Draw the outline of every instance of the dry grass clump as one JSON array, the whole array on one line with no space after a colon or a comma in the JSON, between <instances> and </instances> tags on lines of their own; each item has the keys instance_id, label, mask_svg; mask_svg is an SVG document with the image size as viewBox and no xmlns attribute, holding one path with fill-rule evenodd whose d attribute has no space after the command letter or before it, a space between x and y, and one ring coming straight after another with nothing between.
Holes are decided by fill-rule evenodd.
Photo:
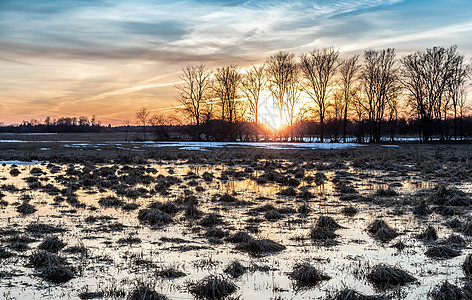
<instances>
[{"instance_id":1,"label":"dry grass clump","mask_svg":"<svg viewBox=\"0 0 472 300\"><path fill-rule=\"evenodd\" d=\"M66 282L75 277L74 273L70 267L69 266L59 265L50 265L52 266L48 266L42 271L41 276L47 280L51 281L55 283L62 283Z\"/></svg>"},{"instance_id":2,"label":"dry grass clump","mask_svg":"<svg viewBox=\"0 0 472 300\"><path fill-rule=\"evenodd\" d=\"M195 283L190 285L190 293L194 295L198 299L223 299L235 292L237 290L237 286L233 283L219 276L214 276L210 275Z\"/></svg>"},{"instance_id":3,"label":"dry grass clump","mask_svg":"<svg viewBox=\"0 0 472 300\"><path fill-rule=\"evenodd\" d=\"M449 206L439 205L441 206L437 206L433 209L435 213L446 217L453 216L457 215L462 214L462 210L459 208L457 208Z\"/></svg>"},{"instance_id":4,"label":"dry grass clump","mask_svg":"<svg viewBox=\"0 0 472 300\"><path fill-rule=\"evenodd\" d=\"M87 292L82 292L78 294L78 297L83 300L90 299L100 299L104 298L105 294L102 292L91 292L85 291Z\"/></svg>"},{"instance_id":5,"label":"dry grass clump","mask_svg":"<svg viewBox=\"0 0 472 300\"><path fill-rule=\"evenodd\" d=\"M247 233L242 231L240 231L236 233L227 238L228 241L232 243L247 243L254 238Z\"/></svg>"},{"instance_id":6,"label":"dry grass clump","mask_svg":"<svg viewBox=\"0 0 472 300\"><path fill-rule=\"evenodd\" d=\"M327 228L323 228L315 227L311 230L310 235L310 237L315 240L330 240L334 239L339 236L332 231Z\"/></svg>"},{"instance_id":7,"label":"dry grass clump","mask_svg":"<svg viewBox=\"0 0 472 300\"><path fill-rule=\"evenodd\" d=\"M245 251L255 256L265 255L268 254L277 253L282 251L287 248L283 245L269 239L262 239L258 240L256 239L252 239L247 242L240 243L237 248L241 250Z\"/></svg>"},{"instance_id":8,"label":"dry grass clump","mask_svg":"<svg viewBox=\"0 0 472 300\"><path fill-rule=\"evenodd\" d=\"M457 247L462 247L466 245L467 243L460 235L452 234L443 242L446 244Z\"/></svg>"},{"instance_id":9,"label":"dry grass clump","mask_svg":"<svg viewBox=\"0 0 472 300\"><path fill-rule=\"evenodd\" d=\"M299 207L298 206L297 212L301 214L306 215L310 213L311 212L311 208L306 204L304 204Z\"/></svg>"},{"instance_id":10,"label":"dry grass clump","mask_svg":"<svg viewBox=\"0 0 472 300\"><path fill-rule=\"evenodd\" d=\"M195 205L188 205L185 210L185 217L189 219L194 219L199 218L202 216L203 212L198 209Z\"/></svg>"},{"instance_id":11,"label":"dry grass clump","mask_svg":"<svg viewBox=\"0 0 472 300\"><path fill-rule=\"evenodd\" d=\"M304 189L296 196L299 198L305 199L309 199L314 198L314 196L312 192L311 193L308 189ZM300 189L302 189L301 187Z\"/></svg>"},{"instance_id":12,"label":"dry grass clump","mask_svg":"<svg viewBox=\"0 0 472 300\"><path fill-rule=\"evenodd\" d=\"M88 250L85 246L84 244L80 243L78 245L72 246L67 248L63 250L63 252L68 253L75 254L79 254L83 256L85 256L88 254Z\"/></svg>"},{"instance_id":13,"label":"dry grass clump","mask_svg":"<svg viewBox=\"0 0 472 300\"><path fill-rule=\"evenodd\" d=\"M64 228L58 227L51 225L36 222L32 222L26 226L26 232L27 232L34 235L41 235L45 234L58 233L64 232L67 230Z\"/></svg>"},{"instance_id":14,"label":"dry grass clump","mask_svg":"<svg viewBox=\"0 0 472 300\"><path fill-rule=\"evenodd\" d=\"M436 286L433 290L428 293L429 298L433 300L456 300L469 299L463 290L459 287L446 281L444 281L444 282Z\"/></svg>"},{"instance_id":15,"label":"dry grass clump","mask_svg":"<svg viewBox=\"0 0 472 300\"><path fill-rule=\"evenodd\" d=\"M210 182L213 180L214 176L213 174L206 171L200 176L205 180L205 181Z\"/></svg>"},{"instance_id":16,"label":"dry grass clump","mask_svg":"<svg viewBox=\"0 0 472 300\"><path fill-rule=\"evenodd\" d=\"M332 240L338 236L338 235L333 232L339 228L343 228L331 217L327 216L321 216L317 221L315 225L311 230L310 235L312 239L320 241L325 241Z\"/></svg>"},{"instance_id":17,"label":"dry grass clump","mask_svg":"<svg viewBox=\"0 0 472 300\"><path fill-rule=\"evenodd\" d=\"M292 187L288 187L288 188L282 190L278 193L279 195L288 196L296 196L297 194L296 190Z\"/></svg>"},{"instance_id":18,"label":"dry grass clump","mask_svg":"<svg viewBox=\"0 0 472 300\"><path fill-rule=\"evenodd\" d=\"M465 275L470 277L471 275L472 277L472 254L468 254L462 265L462 268Z\"/></svg>"},{"instance_id":19,"label":"dry grass clump","mask_svg":"<svg viewBox=\"0 0 472 300\"><path fill-rule=\"evenodd\" d=\"M462 226L461 231L461 232L469 236L472 236L472 221L468 221Z\"/></svg>"},{"instance_id":20,"label":"dry grass clump","mask_svg":"<svg viewBox=\"0 0 472 300\"><path fill-rule=\"evenodd\" d=\"M64 259L60 257L56 254L47 252L47 251L42 250L34 252L29 259L29 263L35 268L40 268L45 267L49 265L60 264L64 263Z\"/></svg>"},{"instance_id":21,"label":"dry grass clump","mask_svg":"<svg viewBox=\"0 0 472 300\"><path fill-rule=\"evenodd\" d=\"M267 220L272 221L276 221L283 218L283 216L278 210L274 209L266 212L264 216Z\"/></svg>"},{"instance_id":22,"label":"dry grass clump","mask_svg":"<svg viewBox=\"0 0 472 300\"><path fill-rule=\"evenodd\" d=\"M128 203L126 204L121 207L122 209L122 210L126 211L130 211L135 210L139 208L139 205L135 203Z\"/></svg>"},{"instance_id":23,"label":"dry grass clump","mask_svg":"<svg viewBox=\"0 0 472 300\"><path fill-rule=\"evenodd\" d=\"M48 236L39 244L38 248L46 251L56 253L60 250L65 247L66 244L56 236Z\"/></svg>"},{"instance_id":24,"label":"dry grass clump","mask_svg":"<svg viewBox=\"0 0 472 300\"><path fill-rule=\"evenodd\" d=\"M25 235L20 235L16 234L6 239L5 241L9 242L8 248L18 251L25 251L29 248L28 244L35 241L35 240Z\"/></svg>"},{"instance_id":25,"label":"dry grass clump","mask_svg":"<svg viewBox=\"0 0 472 300\"><path fill-rule=\"evenodd\" d=\"M342 209L342 213L347 216L351 216L351 217L357 214L358 213L358 209L352 206L347 206Z\"/></svg>"},{"instance_id":26,"label":"dry grass clump","mask_svg":"<svg viewBox=\"0 0 472 300\"><path fill-rule=\"evenodd\" d=\"M226 193L220 196L219 197L218 201L228 203L235 203L239 201L237 198L230 194Z\"/></svg>"},{"instance_id":27,"label":"dry grass clump","mask_svg":"<svg viewBox=\"0 0 472 300\"><path fill-rule=\"evenodd\" d=\"M436 241L438 238L438 236L435 228L431 226L428 226L423 233L420 234L419 233L418 238L427 242Z\"/></svg>"},{"instance_id":28,"label":"dry grass clump","mask_svg":"<svg viewBox=\"0 0 472 300\"><path fill-rule=\"evenodd\" d=\"M433 193L430 195L429 199L433 204L445 206L467 206L471 205L471 200L469 196L464 192L453 188L449 188L443 185L438 185L433 189Z\"/></svg>"},{"instance_id":29,"label":"dry grass clump","mask_svg":"<svg viewBox=\"0 0 472 300\"><path fill-rule=\"evenodd\" d=\"M390 188L384 189L378 189L375 194L376 196L385 197L390 197L397 196L398 194L396 191L389 187Z\"/></svg>"},{"instance_id":30,"label":"dry grass clump","mask_svg":"<svg viewBox=\"0 0 472 300\"><path fill-rule=\"evenodd\" d=\"M111 195L109 196L100 198L98 202L102 207L122 207L124 204L124 202L116 197Z\"/></svg>"},{"instance_id":31,"label":"dry grass clump","mask_svg":"<svg viewBox=\"0 0 472 300\"><path fill-rule=\"evenodd\" d=\"M19 205L16 209L17 212L24 215L31 214L32 214L38 210L32 205L26 202L22 203L24 204Z\"/></svg>"},{"instance_id":32,"label":"dry grass clump","mask_svg":"<svg viewBox=\"0 0 472 300\"><path fill-rule=\"evenodd\" d=\"M403 241L399 241L392 245L393 248L395 248L400 251L404 250L407 246Z\"/></svg>"},{"instance_id":33,"label":"dry grass clump","mask_svg":"<svg viewBox=\"0 0 472 300\"><path fill-rule=\"evenodd\" d=\"M223 220L221 216L217 214L213 213L211 213L209 214L200 220L199 225L206 227L211 227L217 225L223 224Z\"/></svg>"},{"instance_id":34,"label":"dry grass clump","mask_svg":"<svg viewBox=\"0 0 472 300\"><path fill-rule=\"evenodd\" d=\"M301 288L304 287L312 287L316 285L322 281L331 279L331 278L317 269L313 266L308 263L304 263L300 264L297 264L289 275L291 279L295 280L297 287Z\"/></svg>"},{"instance_id":35,"label":"dry grass clump","mask_svg":"<svg viewBox=\"0 0 472 300\"><path fill-rule=\"evenodd\" d=\"M425 253L425 255L431 258L440 259L447 259L459 256L460 255L460 251L454 249L446 245L442 245L438 246L429 247Z\"/></svg>"},{"instance_id":36,"label":"dry grass clump","mask_svg":"<svg viewBox=\"0 0 472 300\"><path fill-rule=\"evenodd\" d=\"M343 289L343 290L335 292L336 293L332 294L331 295L329 291L326 300L387 300L387 298L383 296L370 296L362 294L354 290L350 289Z\"/></svg>"},{"instance_id":37,"label":"dry grass clump","mask_svg":"<svg viewBox=\"0 0 472 300\"><path fill-rule=\"evenodd\" d=\"M187 274L174 268L167 268L162 270L156 271L156 275L157 277L161 277L169 279L173 279L186 276Z\"/></svg>"},{"instance_id":38,"label":"dry grass clump","mask_svg":"<svg viewBox=\"0 0 472 300\"><path fill-rule=\"evenodd\" d=\"M380 264L373 267L371 271L367 275L367 280L372 283L375 287L383 289L384 288L388 288L394 286L401 286L405 285L409 283L416 282L416 280L413 276L406 272L398 268L390 266L384 264Z\"/></svg>"},{"instance_id":39,"label":"dry grass clump","mask_svg":"<svg viewBox=\"0 0 472 300\"><path fill-rule=\"evenodd\" d=\"M430 215L432 212L432 211L425 202L421 202L420 204L413 209L413 214L417 216L422 216L422 217Z\"/></svg>"},{"instance_id":40,"label":"dry grass clump","mask_svg":"<svg viewBox=\"0 0 472 300\"><path fill-rule=\"evenodd\" d=\"M174 216L179 210L179 208L172 202L154 202L150 204L148 208L153 209L157 209L171 216Z\"/></svg>"},{"instance_id":41,"label":"dry grass clump","mask_svg":"<svg viewBox=\"0 0 472 300\"><path fill-rule=\"evenodd\" d=\"M128 296L127 299L130 300L165 300L169 299L166 296L159 293L153 290L146 286L138 286L140 287L136 287Z\"/></svg>"},{"instance_id":42,"label":"dry grass clump","mask_svg":"<svg viewBox=\"0 0 472 300\"><path fill-rule=\"evenodd\" d=\"M207 230L205 234L205 237L210 238L222 238L228 236L228 232L223 230L219 228L211 228Z\"/></svg>"},{"instance_id":43,"label":"dry grass clump","mask_svg":"<svg viewBox=\"0 0 472 300\"><path fill-rule=\"evenodd\" d=\"M337 223L332 217L326 216L320 216L315 225L315 227L321 228L325 228L330 230L334 230L342 228L342 226Z\"/></svg>"},{"instance_id":44,"label":"dry grass clump","mask_svg":"<svg viewBox=\"0 0 472 300\"><path fill-rule=\"evenodd\" d=\"M40 272L40 276L46 279L55 283L61 283L66 282L75 277L73 270L69 266L65 265L65 260L55 254L44 251L38 251L33 253L30 257L29 262L36 270Z\"/></svg>"},{"instance_id":45,"label":"dry grass clump","mask_svg":"<svg viewBox=\"0 0 472 300\"><path fill-rule=\"evenodd\" d=\"M368 233L369 231L372 235L374 239L384 242L388 242L395 238L399 235L396 231L396 230L390 227L385 221L381 220L375 220L368 228Z\"/></svg>"},{"instance_id":46,"label":"dry grass clump","mask_svg":"<svg viewBox=\"0 0 472 300\"><path fill-rule=\"evenodd\" d=\"M168 224L172 222L172 217L168 214L158 209L154 209L152 208L150 209L143 209L139 211L138 218L139 219L141 223L150 225L151 226L158 226L156 227L162 226Z\"/></svg>"},{"instance_id":47,"label":"dry grass clump","mask_svg":"<svg viewBox=\"0 0 472 300\"><path fill-rule=\"evenodd\" d=\"M125 238L121 238L116 242L119 244L138 244L142 242L142 240L141 239L137 237L132 237L134 236L130 235L129 236Z\"/></svg>"},{"instance_id":48,"label":"dry grass clump","mask_svg":"<svg viewBox=\"0 0 472 300\"><path fill-rule=\"evenodd\" d=\"M246 272L248 268L242 265L238 260L235 260L225 267L224 272L230 275L231 277L236 278L240 277L241 276Z\"/></svg>"},{"instance_id":49,"label":"dry grass clump","mask_svg":"<svg viewBox=\"0 0 472 300\"><path fill-rule=\"evenodd\" d=\"M457 218L455 218L446 222L445 223L446 226L452 229L461 229L463 226L464 225L462 221Z\"/></svg>"},{"instance_id":50,"label":"dry grass clump","mask_svg":"<svg viewBox=\"0 0 472 300\"><path fill-rule=\"evenodd\" d=\"M43 172L40 168L36 167L35 167L31 169L30 174L37 175L42 175L43 173Z\"/></svg>"},{"instance_id":51,"label":"dry grass clump","mask_svg":"<svg viewBox=\"0 0 472 300\"><path fill-rule=\"evenodd\" d=\"M356 189L353 187L344 182L340 182L336 184L336 188L339 193L344 194L356 194L358 193Z\"/></svg>"},{"instance_id":52,"label":"dry grass clump","mask_svg":"<svg viewBox=\"0 0 472 300\"><path fill-rule=\"evenodd\" d=\"M16 177L20 174L21 174L21 170L20 172L17 168L12 168L9 173L10 173L11 176Z\"/></svg>"}]
</instances>

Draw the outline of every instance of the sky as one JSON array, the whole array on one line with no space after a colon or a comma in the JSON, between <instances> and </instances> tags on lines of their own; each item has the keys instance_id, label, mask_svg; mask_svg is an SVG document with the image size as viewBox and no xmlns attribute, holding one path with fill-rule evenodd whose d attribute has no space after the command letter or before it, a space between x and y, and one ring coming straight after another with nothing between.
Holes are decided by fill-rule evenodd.
<instances>
[{"instance_id":1,"label":"sky","mask_svg":"<svg viewBox=\"0 0 472 300\"><path fill-rule=\"evenodd\" d=\"M25 120L65 116L97 116L104 124L121 125L126 118L133 123L135 110L143 105L155 113L168 114L178 105L175 99L181 69L187 65L205 62L210 69L229 64L237 64L243 67L261 63L270 55L280 50L291 51L298 54L322 47L336 47L344 58L369 48L378 49L395 47L398 57L431 47L457 45L460 52L464 53L467 59L472 58L472 1L447 0L443 1L426 0L414 1L388 0L375 0L249 1L186 0L180 1L123 0L119 1L101 0L0 0L0 121L10 125Z\"/></svg>"}]
</instances>

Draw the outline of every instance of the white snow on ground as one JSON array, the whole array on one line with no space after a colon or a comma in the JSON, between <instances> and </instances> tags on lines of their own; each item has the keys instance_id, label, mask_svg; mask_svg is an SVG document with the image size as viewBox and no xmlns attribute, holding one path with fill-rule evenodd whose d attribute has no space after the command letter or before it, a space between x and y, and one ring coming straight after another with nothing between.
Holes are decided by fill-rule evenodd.
<instances>
[{"instance_id":1,"label":"white snow on ground","mask_svg":"<svg viewBox=\"0 0 472 300\"><path fill-rule=\"evenodd\" d=\"M178 147L183 150L207 150L207 148L236 147L252 147L268 149L341 149L364 146L365 145L354 143L303 143L281 142L178 142L170 143L158 142L153 143L147 143L146 146L151 147Z\"/></svg>"},{"instance_id":2,"label":"white snow on ground","mask_svg":"<svg viewBox=\"0 0 472 300\"><path fill-rule=\"evenodd\" d=\"M35 165L43 163L43 161L34 160L30 161L25 161L13 160L9 160L1 161L0 159L0 164L13 165Z\"/></svg>"}]
</instances>

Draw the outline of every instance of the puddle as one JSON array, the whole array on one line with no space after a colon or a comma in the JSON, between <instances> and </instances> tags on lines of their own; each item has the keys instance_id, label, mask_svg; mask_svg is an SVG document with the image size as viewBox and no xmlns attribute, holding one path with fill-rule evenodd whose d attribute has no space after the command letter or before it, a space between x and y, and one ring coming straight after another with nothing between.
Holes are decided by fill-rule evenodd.
<instances>
[{"instance_id":1,"label":"puddle","mask_svg":"<svg viewBox=\"0 0 472 300\"><path fill-rule=\"evenodd\" d=\"M369 295L380 294L393 298L395 293L393 289L379 290L366 280L365 272L380 262L394 265L412 274L419 281L401 288L398 293L408 299L425 299L432 288L443 280L461 280L463 274L460 266L470 248L462 249L459 256L445 260L435 260L424 255L428 246L416 236L430 225L436 228L441 240L454 231L443 225L449 218L434 214L425 218L413 217L409 205L397 206L385 203L406 201L420 190L433 188L435 184L414 173L402 175L392 171L368 171L351 168L319 170L313 167L292 165L289 161L260 161L247 165L224 166L188 163L184 161L162 162L145 165L111 165L43 164L39 162L1 161L0 174L4 205L0 210L0 227L4 232L1 237L3 246L14 256L2 259L0 294L15 299L79 299L79 294L86 291L103 293L106 299L123 299L142 281L172 299L193 299L188 285L210 275L223 275L239 287L233 295L246 299L324 299L328 293L347 287ZM27 226L36 222L62 227L67 231L55 233L66 245L59 253L74 270L74 278L62 284L51 283L40 276L41 271L29 265L30 258L48 233L40 236L27 232ZM251 255L223 237L207 237L211 229L201 225L201 219L213 213L219 214L223 224L213 226L222 230L222 236L242 231L258 239L270 239L285 246L282 252L258 256ZM331 278L311 288L299 289L289 275L297 263L308 262ZM173 203L166 208L172 221L168 224L154 228L139 221L139 211L154 202ZM336 230L337 237L327 242L316 242L310 238L310 231L321 215L332 216L343 228ZM365 229L377 218L383 219L401 235L388 242L377 241ZM338 190L339 180L355 188L359 195L374 199L365 201L343 200ZM32 238L24 251L9 249L11 235L7 231L17 230L20 235ZM225 268L236 259L249 270L237 279L224 274ZM187 276L173 279L157 277L156 272L170 267L183 271ZM37 210L30 215L20 215L16 208L26 201ZM270 204L280 213L280 218L269 220L267 212L260 209ZM390 187L397 193L391 197L373 197L377 190ZM191 204L202 213L202 217L193 219L185 215ZM359 212L351 217L341 214L342 208L353 205ZM206 148L208 144L172 143L179 147ZM71 246L83 246L87 251L86 255L68 252ZM402 252L391 246L402 240L407 246ZM11 164L17 164L20 175L10 175ZM297 212L305 204L311 211L305 215ZM122 209L132 204L140 205L135 211ZM222 201L218 196L226 193L234 197L226 196L229 202ZM296 196L280 195L289 192L290 184ZM136 239L136 243L122 243L131 237ZM103 207L107 200L118 206ZM456 187L470 192L469 185ZM471 238L458 233L469 243ZM234 145L228 142L215 147ZM468 209L462 219L471 214Z\"/></svg>"}]
</instances>

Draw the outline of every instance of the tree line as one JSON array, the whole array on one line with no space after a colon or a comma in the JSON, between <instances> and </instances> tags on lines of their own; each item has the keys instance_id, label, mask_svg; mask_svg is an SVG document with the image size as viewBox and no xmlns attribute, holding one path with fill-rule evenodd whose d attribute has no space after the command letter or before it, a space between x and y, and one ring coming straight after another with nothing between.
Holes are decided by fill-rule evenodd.
<instances>
[{"instance_id":1,"label":"tree line","mask_svg":"<svg viewBox=\"0 0 472 300\"><path fill-rule=\"evenodd\" d=\"M280 51L268 57L264 63L243 69L234 64L220 67L213 71L208 69L204 63L183 67L180 79L182 84L177 85L179 106L175 109L180 112L187 122L192 124L194 138L199 139L205 138L204 126L212 123L229 128L227 138L234 132L250 134L247 125L252 123L252 128L261 128L259 119L262 99L269 94L280 123L284 123L286 128L275 133L277 139L294 140L301 138L300 129L312 124L316 129L316 135L322 143L326 137L327 125L331 139L347 141L348 127L354 124L370 142L379 142L386 130L392 139L401 120L416 125L420 139L426 142L437 136L443 141L465 137L464 122L467 111L466 92L470 83L471 66L465 62L464 54L459 53L455 45L448 48L436 47L397 58L394 48L364 51L362 59L359 54L345 59L340 58L339 51L333 48L323 48L299 55L284 51Z\"/></svg>"},{"instance_id":2,"label":"tree line","mask_svg":"<svg viewBox=\"0 0 472 300\"><path fill-rule=\"evenodd\" d=\"M40 133L49 132L53 133L74 132L100 132L102 128L101 121L94 115L91 117L86 116L74 117L66 117L52 118L48 116L43 120L32 119L28 120L24 120L21 124L13 126L0 126L0 132L29 133Z\"/></svg>"}]
</instances>

